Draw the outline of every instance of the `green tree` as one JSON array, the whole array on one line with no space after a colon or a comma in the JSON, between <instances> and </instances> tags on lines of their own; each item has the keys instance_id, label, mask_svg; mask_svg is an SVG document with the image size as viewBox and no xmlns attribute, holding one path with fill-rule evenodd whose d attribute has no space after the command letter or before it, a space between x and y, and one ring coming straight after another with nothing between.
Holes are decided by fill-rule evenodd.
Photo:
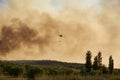
<instances>
[{"instance_id":1,"label":"green tree","mask_svg":"<svg viewBox=\"0 0 120 80\"><path fill-rule=\"evenodd\" d=\"M97 55L94 59L93 66L93 70L98 70L98 59Z\"/></svg>"},{"instance_id":2,"label":"green tree","mask_svg":"<svg viewBox=\"0 0 120 80\"><path fill-rule=\"evenodd\" d=\"M91 51L88 51L86 54L86 61L85 65L86 69L86 72L90 72L92 67L92 63L91 58L92 58Z\"/></svg>"},{"instance_id":3,"label":"green tree","mask_svg":"<svg viewBox=\"0 0 120 80\"><path fill-rule=\"evenodd\" d=\"M100 69L102 66L102 53L100 51L98 54L98 68Z\"/></svg>"},{"instance_id":4,"label":"green tree","mask_svg":"<svg viewBox=\"0 0 120 80\"><path fill-rule=\"evenodd\" d=\"M112 74L114 69L114 61L111 55L109 58L109 73Z\"/></svg>"}]
</instances>

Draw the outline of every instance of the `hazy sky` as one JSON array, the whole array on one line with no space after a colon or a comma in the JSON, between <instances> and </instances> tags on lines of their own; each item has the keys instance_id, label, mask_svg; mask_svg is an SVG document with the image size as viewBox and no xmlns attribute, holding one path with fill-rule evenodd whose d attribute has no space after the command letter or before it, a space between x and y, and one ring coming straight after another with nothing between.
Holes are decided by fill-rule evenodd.
<instances>
[{"instance_id":1,"label":"hazy sky","mask_svg":"<svg viewBox=\"0 0 120 80\"><path fill-rule=\"evenodd\" d=\"M89 0L73 0L75 1L71 0L43 0L45 1L41 0L36 0L35 2L35 6L41 6L40 4L42 4L42 9L43 8L47 7L48 8L51 6L52 7L56 10L61 10L65 8L67 4L68 5L79 6L79 7L82 6L84 8L88 8L94 6L94 7L98 7L100 2L100 0L91 0L93 1ZM8 5L10 1L13 1L11 0L0 0L0 7L3 8L7 5ZM48 2L50 6L48 7L48 4L47 6Z\"/></svg>"},{"instance_id":2,"label":"hazy sky","mask_svg":"<svg viewBox=\"0 0 120 80\"><path fill-rule=\"evenodd\" d=\"M8 1L6 0L0 0L0 9L3 9L5 5L6 5Z\"/></svg>"}]
</instances>

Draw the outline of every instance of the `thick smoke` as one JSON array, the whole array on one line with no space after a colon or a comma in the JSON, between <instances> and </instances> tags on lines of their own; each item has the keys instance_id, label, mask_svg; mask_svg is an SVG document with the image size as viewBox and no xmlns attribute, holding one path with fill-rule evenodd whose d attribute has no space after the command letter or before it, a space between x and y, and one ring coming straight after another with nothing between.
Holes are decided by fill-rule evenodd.
<instances>
[{"instance_id":1,"label":"thick smoke","mask_svg":"<svg viewBox=\"0 0 120 80\"><path fill-rule=\"evenodd\" d=\"M113 56L115 59L115 63L117 67L120 67L120 64L118 62L120 61L118 56L119 56L120 49L119 51L120 45L120 41L119 43L120 39L120 35L119 37L120 31L120 23L119 25L120 18L120 14L119 16L120 12L120 1L118 0L108 1L110 0L103 0L101 1L102 11L100 15L99 14L99 19L100 25L101 23L103 27L105 27L106 32L108 36L108 40L106 45L105 45L104 49L106 49L106 53L107 52L112 55L113 55ZM106 55L107 57L107 54Z\"/></svg>"},{"instance_id":2,"label":"thick smoke","mask_svg":"<svg viewBox=\"0 0 120 80\"><path fill-rule=\"evenodd\" d=\"M64 61L75 62L83 62L85 61L84 57L87 50L91 50L93 53L93 57L100 51L104 52L103 53L103 62L107 65L108 61L108 57L112 54L115 60L115 65L116 67L120 67L118 62L119 58L118 58L120 50L119 51L120 44L119 42L120 38L119 34L120 30L120 23L119 25L120 18L120 14L119 16L120 11L119 4L120 4L119 0L112 0L114 1L107 0L103 0L99 1L100 3L94 6L84 8L79 5L80 0L74 0L76 1L70 0L66 0L64 4L64 9L61 11L55 9L51 4L51 0L35 0L37 1L31 0L25 0L27 1L19 0L11 0L8 7L0 13L0 49L1 59L13 60L20 59L52 59ZM37 3L41 3L38 6Z\"/></svg>"},{"instance_id":3,"label":"thick smoke","mask_svg":"<svg viewBox=\"0 0 120 80\"><path fill-rule=\"evenodd\" d=\"M33 45L37 45L41 48L39 49L44 49L41 47L48 46L49 46L49 42L52 40L50 38L52 34L51 33L50 29L46 28L48 29L45 29L50 31L46 32L44 36L42 37L37 34L39 34L38 31L35 30L31 28L26 24L25 24L20 21L18 20L20 19L16 19L12 20L12 25L8 26L3 26L1 27L1 31L0 46L0 54L3 55L7 55L5 54L12 52L10 51L16 50L20 48L21 48L22 45L29 46ZM17 26L14 24L16 24L20 27L15 27ZM47 28L47 25L46 26Z\"/></svg>"}]
</instances>

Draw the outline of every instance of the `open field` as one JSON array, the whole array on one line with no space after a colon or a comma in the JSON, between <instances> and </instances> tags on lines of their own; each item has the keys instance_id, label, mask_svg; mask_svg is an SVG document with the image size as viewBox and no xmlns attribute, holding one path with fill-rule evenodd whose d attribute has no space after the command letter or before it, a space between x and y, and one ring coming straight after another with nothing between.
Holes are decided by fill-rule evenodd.
<instances>
[{"instance_id":1,"label":"open field","mask_svg":"<svg viewBox=\"0 0 120 80\"><path fill-rule=\"evenodd\" d=\"M43 75L45 76L39 76L34 79L37 80L120 80L120 76L118 75L114 76L116 75L111 75L113 76L109 75L95 76L82 76L78 75L64 76L47 76ZM15 78L10 77L0 76L0 80L29 80L29 79L21 77Z\"/></svg>"}]
</instances>

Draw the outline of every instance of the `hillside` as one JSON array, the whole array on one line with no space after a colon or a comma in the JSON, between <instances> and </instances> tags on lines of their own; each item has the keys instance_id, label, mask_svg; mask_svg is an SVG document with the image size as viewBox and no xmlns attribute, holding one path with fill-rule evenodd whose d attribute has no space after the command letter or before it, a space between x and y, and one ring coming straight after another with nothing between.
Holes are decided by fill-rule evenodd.
<instances>
[{"instance_id":1,"label":"hillside","mask_svg":"<svg viewBox=\"0 0 120 80\"><path fill-rule=\"evenodd\" d=\"M85 65L83 64L77 63L73 63L63 62L51 60L17 60L15 61L5 61L3 62L7 62L15 64L29 65L37 65L44 66L57 67L63 67L72 68L79 69L83 67Z\"/></svg>"}]
</instances>

